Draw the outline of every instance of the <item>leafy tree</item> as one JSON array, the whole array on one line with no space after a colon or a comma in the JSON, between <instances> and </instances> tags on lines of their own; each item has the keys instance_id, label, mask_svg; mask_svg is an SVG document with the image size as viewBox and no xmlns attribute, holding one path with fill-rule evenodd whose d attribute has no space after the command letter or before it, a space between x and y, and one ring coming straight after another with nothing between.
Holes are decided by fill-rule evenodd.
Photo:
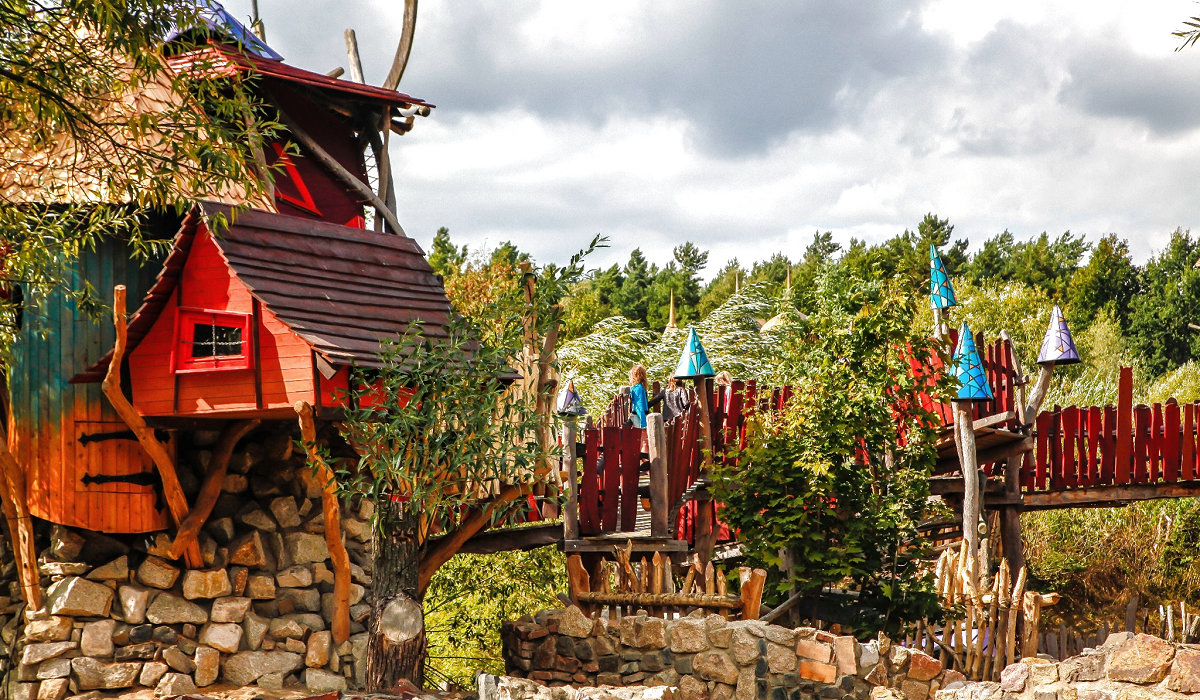
<instances>
[{"instance_id":1,"label":"leafy tree","mask_svg":"<svg viewBox=\"0 0 1200 700\"><path fill-rule=\"evenodd\" d=\"M640 249L635 247L622 271L623 279L615 299L618 310L627 318L645 324L647 320L648 303L646 293L658 269L648 262Z\"/></svg>"},{"instance_id":2,"label":"leafy tree","mask_svg":"<svg viewBox=\"0 0 1200 700\"><path fill-rule=\"evenodd\" d=\"M1174 368L1195 357L1200 350L1200 335L1188 328L1186 324L1200 322L1200 272L1195 265L1200 256L1200 241L1194 240L1188 231L1177 229L1173 232L1167 248L1147 262L1142 273L1143 287L1133 300L1129 326L1130 342L1136 354L1142 357L1146 368L1151 375L1158 375Z\"/></svg>"},{"instance_id":3,"label":"leafy tree","mask_svg":"<svg viewBox=\"0 0 1200 700\"><path fill-rule=\"evenodd\" d=\"M1088 262L1073 276L1068 288L1069 307L1068 312L1071 321L1080 329L1089 326L1098 313L1105 311L1120 322L1123 327L1128 327L1130 308L1139 287L1139 272L1130 255L1128 243L1111 234L1101 239L1094 249Z\"/></svg>"},{"instance_id":4,"label":"leafy tree","mask_svg":"<svg viewBox=\"0 0 1200 700\"><path fill-rule=\"evenodd\" d=\"M931 244L938 246L948 273L952 276L957 275L968 259L966 251L968 244L966 240L957 240L950 244L954 228L948 221L930 213L919 223L916 232L908 230L876 246L869 246L852 238L850 246L841 259L842 264L864 279L878 276L882 278L903 277L914 292L926 287L928 283L929 259L929 248Z\"/></svg>"},{"instance_id":5,"label":"leafy tree","mask_svg":"<svg viewBox=\"0 0 1200 700\"><path fill-rule=\"evenodd\" d=\"M145 217L169 209L181 213L194 198L241 198L254 202L264 191L271 172L253 166L252 149L279 128L255 96L253 79L206 71L201 63L191 72L174 72L167 64L168 54L202 46L210 35L196 4L169 0L66 0L59 2L0 2L0 135L0 240L5 250L5 281L20 283L28 300L64 287L81 252L105 236L124 237L138 256L146 257L163 245L144 235ZM74 301L87 311L98 312L101 303L90 289L70 292ZM6 304L2 309L9 318L0 341L12 340L14 308ZM172 28L184 33L169 46L163 41Z\"/></svg>"},{"instance_id":6,"label":"leafy tree","mask_svg":"<svg viewBox=\"0 0 1200 700\"><path fill-rule=\"evenodd\" d=\"M1043 289L1052 299L1063 300L1071 280L1079 268L1080 262L1090 247L1082 235L1076 237L1067 231L1052 241L1045 232L1035 239L1017 242L1011 233L1004 231L986 242L964 271L967 277L975 282L987 280L1016 281Z\"/></svg>"},{"instance_id":7,"label":"leafy tree","mask_svg":"<svg viewBox=\"0 0 1200 700\"><path fill-rule=\"evenodd\" d=\"M467 246L463 245L461 249L456 247L450 240L449 229L445 227L440 227L434 237L428 259L434 271L448 278L459 273L467 260L468 252Z\"/></svg>"},{"instance_id":8,"label":"leafy tree","mask_svg":"<svg viewBox=\"0 0 1200 700\"><path fill-rule=\"evenodd\" d=\"M813 593L829 583L850 584L859 591L855 632L866 637L882 630L894 635L903 622L939 614L929 573L923 573L911 557L925 546L915 527L927 508L928 478L935 462L936 417L922 408L916 398L926 387L926 380L911 376L910 358L926 364L938 350L926 330L913 327L917 297L907 291L907 281L864 279L846 271L832 270L820 278L817 305L808 322L784 334L775 355L777 380L793 385L794 397L782 414L760 414L752 423L748 449L715 469L715 498L725 505L721 516L740 533L739 541L749 561L771 568L769 599L779 600L794 591ZM781 551L791 552L791 577L781 572ZM933 394L946 392L950 380L943 376Z\"/></svg>"},{"instance_id":9,"label":"leafy tree","mask_svg":"<svg viewBox=\"0 0 1200 700\"><path fill-rule=\"evenodd\" d=\"M698 312L701 317L707 316L727 301L740 286L744 286L747 278L747 272L740 264L737 258L730 259L705 288L699 303Z\"/></svg>"}]
</instances>

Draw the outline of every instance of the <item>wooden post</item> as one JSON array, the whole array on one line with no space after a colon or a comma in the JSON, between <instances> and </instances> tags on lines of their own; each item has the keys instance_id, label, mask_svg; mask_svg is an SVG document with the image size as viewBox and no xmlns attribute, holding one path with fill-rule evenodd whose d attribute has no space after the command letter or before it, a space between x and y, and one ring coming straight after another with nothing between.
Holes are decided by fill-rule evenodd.
<instances>
[{"instance_id":1,"label":"wooden post","mask_svg":"<svg viewBox=\"0 0 1200 700\"><path fill-rule=\"evenodd\" d=\"M710 560L715 546L716 532L711 497L707 489L702 486L697 492L697 517L695 531L695 549L703 561ZM701 445L704 454L700 478L707 481L709 468L712 463L713 442L710 407L709 378L695 378L694 383L696 395Z\"/></svg>"},{"instance_id":2,"label":"wooden post","mask_svg":"<svg viewBox=\"0 0 1200 700\"><path fill-rule=\"evenodd\" d=\"M348 640L350 635L349 604L351 580L350 561L341 535L340 518L340 507L337 499L335 476L317 450L315 425L312 406L306 402L300 400L295 405L304 445L308 454L308 459L322 485L322 507L325 529L325 537L334 571L334 595L333 618L330 626L335 643L340 644Z\"/></svg>"},{"instance_id":3,"label":"wooden post","mask_svg":"<svg viewBox=\"0 0 1200 700\"><path fill-rule=\"evenodd\" d=\"M155 464L161 478L164 494L172 519L178 527L188 516L188 504L182 489L171 457L124 394L121 385L121 368L127 343L126 298L126 286L117 284L114 288L114 324L116 331L116 339L111 359L102 383L102 390L117 413L132 431ZM186 567L194 569L202 568L204 563L198 544L194 541L183 551Z\"/></svg>"},{"instance_id":4,"label":"wooden post","mask_svg":"<svg viewBox=\"0 0 1200 700\"><path fill-rule=\"evenodd\" d=\"M581 556L577 554L567 557L567 569L569 592L570 598L574 604L581 607L586 614L591 612L585 607L586 603L581 603L579 594L591 592L589 575L582 562Z\"/></svg>"},{"instance_id":5,"label":"wooden post","mask_svg":"<svg viewBox=\"0 0 1200 700\"><path fill-rule=\"evenodd\" d=\"M1000 512L1001 518L1000 533L1004 557L1008 563L1010 571L1019 571L1024 565L1023 543L1021 537L1020 513L1021 509L1020 502L1022 498L1020 478L1021 468L1027 459L1031 458L1031 453L1027 452L1010 458L1004 461L1005 503Z\"/></svg>"},{"instance_id":6,"label":"wooden post","mask_svg":"<svg viewBox=\"0 0 1200 700\"><path fill-rule=\"evenodd\" d=\"M741 611L743 620L758 620L761 604L761 598L766 578L766 571L762 569L755 569L751 570L747 567L740 567L739 576L741 583L740 595L742 604Z\"/></svg>"},{"instance_id":7,"label":"wooden post","mask_svg":"<svg viewBox=\"0 0 1200 700\"><path fill-rule=\"evenodd\" d=\"M1016 648L1016 638L1017 624L1024 598L1027 573L1026 570L1023 566L1019 571L1012 593L1009 613L1005 648L1007 656L1005 666L1015 662Z\"/></svg>"},{"instance_id":8,"label":"wooden post","mask_svg":"<svg viewBox=\"0 0 1200 700\"><path fill-rule=\"evenodd\" d=\"M415 24L417 17L417 0L404 0L404 13L401 38L398 44L397 50L393 63L383 84L384 89L396 90L404 72L410 55L415 31Z\"/></svg>"},{"instance_id":9,"label":"wooden post","mask_svg":"<svg viewBox=\"0 0 1200 700\"><path fill-rule=\"evenodd\" d=\"M1126 607L1125 622L1124 632L1136 633L1136 617L1139 600L1139 596L1134 594Z\"/></svg>"},{"instance_id":10,"label":"wooden post","mask_svg":"<svg viewBox=\"0 0 1200 700\"><path fill-rule=\"evenodd\" d=\"M564 532L564 539L568 541L580 539L579 512L579 485L576 448L577 442L577 421L573 418L565 418L563 424L563 460L566 466L567 478L567 500L563 516Z\"/></svg>"},{"instance_id":11,"label":"wooden post","mask_svg":"<svg viewBox=\"0 0 1200 700\"><path fill-rule=\"evenodd\" d=\"M647 415L647 439L650 463L651 537L665 537L669 536L668 510L670 506L668 501L667 446L663 416L660 412Z\"/></svg>"},{"instance_id":12,"label":"wooden post","mask_svg":"<svg viewBox=\"0 0 1200 700\"><path fill-rule=\"evenodd\" d=\"M25 473L9 449L7 435L2 424L0 424L0 469L3 473L3 480L0 484L0 497L8 526L19 580L29 609L36 610L42 608L42 597L33 528L28 506ZM8 420L11 426L11 413Z\"/></svg>"},{"instance_id":13,"label":"wooden post","mask_svg":"<svg viewBox=\"0 0 1200 700\"><path fill-rule=\"evenodd\" d=\"M352 29L346 29L344 33L349 67L351 79L360 84L365 83L355 31Z\"/></svg>"},{"instance_id":14,"label":"wooden post","mask_svg":"<svg viewBox=\"0 0 1200 700\"><path fill-rule=\"evenodd\" d=\"M956 440L960 459L960 466L964 481L964 493L962 509L963 519L963 536L967 546L968 558L973 561L978 557L979 547L979 526L981 511L981 504L978 474L979 467L977 458L973 425L969 402L955 401L953 405Z\"/></svg>"},{"instance_id":15,"label":"wooden post","mask_svg":"<svg viewBox=\"0 0 1200 700\"><path fill-rule=\"evenodd\" d=\"M1023 602L1024 623L1022 652L1022 658L1031 657L1036 657L1038 648L1039 630L1042 600L1041 595L1035 592L1025 592Z\"/></svg>"}]
</instances>

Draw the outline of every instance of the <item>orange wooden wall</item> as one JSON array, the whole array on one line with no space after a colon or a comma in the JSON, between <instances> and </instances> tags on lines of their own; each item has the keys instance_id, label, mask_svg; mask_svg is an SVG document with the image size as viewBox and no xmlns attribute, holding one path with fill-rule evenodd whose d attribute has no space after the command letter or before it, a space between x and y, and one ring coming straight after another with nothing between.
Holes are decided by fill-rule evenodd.
<instances>
[{"instance_id":1,"label":"orange wooden wall","mask_svg":"<svg viewBox=\"0 0 1200 700\"><path fill-rule=\"evenodd\" d=\"M255 361L257 368L176 374L172 371L171 358L176 311L180 298L184 307L252 314L254 305L249 289L236 276L227 264L206 228L201 226L198 230L188 258L180 275L180 287L145 337L129 356L134 406L144 416L197 416L217 414L248 415L271 409L291 409L298 400L314 402L312 350L307 343L290 331L268 308L260 307L259 344ZM262 404L258 404L255 383L256 370L261 378Z\"/></svg>"}]
</instances>

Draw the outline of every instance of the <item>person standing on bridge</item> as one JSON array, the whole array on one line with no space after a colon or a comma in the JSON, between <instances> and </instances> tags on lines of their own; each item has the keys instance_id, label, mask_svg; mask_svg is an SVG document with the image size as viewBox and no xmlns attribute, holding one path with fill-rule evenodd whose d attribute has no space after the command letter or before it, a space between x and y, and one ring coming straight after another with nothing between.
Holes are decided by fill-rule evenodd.
<instances>
[{"instance_id":1,"label":"person standing on bridge","mask_svg":"<svg viewBox=\"0 0 1200 700\"><path fill-rule=\"evenodd\" d=\"M630 390L630 405L632 426L641 429L646 429L646 417L649 411L649 390L646 368L640 364L636 364L631 369L629 374Z\"/></svg>"}]
</instances>

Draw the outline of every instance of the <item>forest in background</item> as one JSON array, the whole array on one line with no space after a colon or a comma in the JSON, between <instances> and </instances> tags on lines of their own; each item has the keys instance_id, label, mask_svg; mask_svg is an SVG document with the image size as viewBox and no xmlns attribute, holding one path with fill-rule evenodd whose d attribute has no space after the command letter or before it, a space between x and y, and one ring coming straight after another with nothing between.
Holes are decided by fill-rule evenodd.
<instances>
[{"instance_id":1,"label":"forest in background","mask_svg":"<svg viewBox=\"0 0 1200 700\"><path fill-rule=\"evenodd\" d=\"M663 266L650 263L640 249L630 252L628 263L592 270L562 298L565 334L559 354L563 375L574 379L591 411L602 411L635 361L647 365L652 380L666 379L677 360L683 332L665 330L673 296L679 328L696 325L716 369L768 382L778 375L778 340L758 330L765 320L783 314L787 323L799 323L831 295L831 278L895 281L921 301L911 321L915 329L932 328L928 306L929 244L938 245L960 302L950 318L992 338L1007 329L1026 367L1032 367L1054 303L1062 306L1084 361L1058 370L1047 405L1101 405L1114 401L1119 367L1134 367L1136 402L1200 399L1200 332L1189 329L1200 307L1200 240L1181 228L1171 233L1168 244L1140 266L1132 260L1127 242L1113 233L1093 242L1069 232L1020 240L1005 230L973 248L947 220L929 213L916 227L875 245L852 239L844 248L827 232L816 232L806 249L746 264L731 259L705 283L709 254L690 242L675 247L672 260ZM1185 499L1137 504L1126 508L1067 510L1022 516L1032 577L1043 590L1058 590L1077 604L1047 612L1072 618L1119 619L1131 593L1145 600L1200 602L1200 501ZM448 230L440 229L428 255L460 312L486 322L492 303L530 257L511 241L485 251L455 245ZM502 605L486 593L476 599L447 597L432 617L444 617L455 632L434 643L434 663L454 677L490 663L494 632L455 623L479 617L515 616L551 604L563 583L553 576L540 582L523 581L524 611L519 603ZM495 567L487 558L464 555L464 566ZM511 586L503 574L487 579Z\"/></svg>"}]
</instances>

